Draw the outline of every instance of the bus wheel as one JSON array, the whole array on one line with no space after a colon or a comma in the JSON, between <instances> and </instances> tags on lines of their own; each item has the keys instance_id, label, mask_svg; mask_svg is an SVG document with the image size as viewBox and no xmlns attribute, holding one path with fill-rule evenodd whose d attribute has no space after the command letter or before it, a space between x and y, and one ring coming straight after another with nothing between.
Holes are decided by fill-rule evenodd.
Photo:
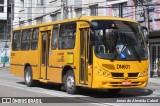
<instances>
[{"instance_id":1,"label":"bus wheel","mask_svg":"<svg viewBox=\"0 0 160 106\"><path fill-rule=\"evenodd\" d=\"M25 69L25 73L24 77L25 83L28 87L31 87L35 85L35 82L32 78L32 68L29 66L28 65Z\"/></svg>"},{"instance_id":2,"label":"bus wheel","mask_svg":"<svg viewBox=\"0 0 160 106\"><path fill-rule=\"evenodd\" d=\"M113 94L117 94L118 93L122 90L120 89L108 89L109 93Z\"/></svg>"},{"instance_id":3,"label":"bus wheel","mask_svg":"<svg viewBox=\"0 0 160 106\"><path fill-rule=\"evenodd\" d=\"M72 70L68 70L65 77L65 84L64 82L65 90L66 90L68 94L73 94L77 93L77 89L75 84L75 80L73 71Z\"/></svg>"}]
</instances>

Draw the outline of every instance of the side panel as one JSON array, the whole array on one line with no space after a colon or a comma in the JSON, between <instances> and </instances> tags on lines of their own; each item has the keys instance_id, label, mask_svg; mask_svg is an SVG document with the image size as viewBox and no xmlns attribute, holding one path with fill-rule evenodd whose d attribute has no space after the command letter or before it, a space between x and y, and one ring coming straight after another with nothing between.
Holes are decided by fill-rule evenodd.
<instances>
[{"instance_id":1,"label":"side panel","mask_svg":"<svg viewBox=\"0 0 160 106\"><path fill-rule=\"evenodd\" d=\"M60 67L54 67L59 65L57 65L57 58L58 60L57 53L57 48L58 36L59 32L58 34L59 28L59 26L57 25L53 25L53 27L51 33L50 47L49 50L49 65L48 72L48 76L51 82L61 83L61 78L62 68ZM54 47L52 44L54 40ZM52 41L53 36L55 39Z\"/></svg>"},{"instance_id":2,"label":"side panel","mask_svg":"<svg viewBox=\"0 0 160 106\"><path fill-rule=\"evenodd\" d=\"M31 65L33 74L33 79L39 79L39 46L38 44L38 49L34 50L31 50L31 48L28 50L21 50L21 49L17 51L12 51L12 44L11 47L11 58L10 73L17 75L17 76L24 77L24 73L25 65L27 64Z\"/></svg>"},{"instance_id":3,"label":"side panel","mask_svg":"<svg viewBox=\"0 0 160 106\"><path fill-rule=\"evenodd\" d=\"M51 40L51 46L49 53L49 72L50 80L51 82L62 83L62 70L67 66L72 67L73 70L75 75L76 83L77 84L78 84L78 80L77 80L79 73L78 74L79 62L79 53L78 42L79 44L78 38L78 34L73 31L75 31L75 27L76 23L64 23L64 24L58 25L58 43L57 41L56 45L52 45L52 43L56 40ZM55 33L53 31L52 34L52 39ZM63 29L60 29L62 26L63 25ZM75 45L73 45L74 43L72 42L75 42ZM54 31L54 26L53 29ZM70 47L72 48L67 48ZM76 30L77 32L77 29Z\"/></svg>"}]
</instances>

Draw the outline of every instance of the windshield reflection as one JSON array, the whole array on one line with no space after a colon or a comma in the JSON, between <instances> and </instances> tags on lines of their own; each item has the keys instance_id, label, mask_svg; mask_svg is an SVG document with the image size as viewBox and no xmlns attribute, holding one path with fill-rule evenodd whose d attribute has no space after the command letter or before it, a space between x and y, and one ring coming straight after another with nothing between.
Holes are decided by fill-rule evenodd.
<instances>
[{"instance_id":1,"label":"windshield reflection","mask_svg":"<svg viewBox=\"0 0 160 106\"><path fill-rule=\"evenodd\" d=\"M147 52L146 43L145 45L143 34L141 30L141 26L139 24L125 21L106 21L102 20L104 21L93 21L94 27L93 27L91 32L91 36L94 35L95 37L94 43L95 45L95 52L96 56L100 58L113 59L122 60L120 59L131 60L138 60L147 59Z\"/></svg>"}]
</instances>

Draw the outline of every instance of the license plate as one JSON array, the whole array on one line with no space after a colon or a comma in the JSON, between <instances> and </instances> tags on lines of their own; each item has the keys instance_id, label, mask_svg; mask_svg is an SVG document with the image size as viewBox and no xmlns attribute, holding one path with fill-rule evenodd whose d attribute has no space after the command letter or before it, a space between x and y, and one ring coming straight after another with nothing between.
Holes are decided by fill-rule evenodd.
<instances>
[{"instance_id":1,"label":"license plate","mask_svg":"<svg viewBox=\"0 0 160 106\"><path fill-rule=\"evenodd\" d=\"M123 80L122 85L131 85L131 82L129 81L124 81Z\"/></svg>"}]
</instances>

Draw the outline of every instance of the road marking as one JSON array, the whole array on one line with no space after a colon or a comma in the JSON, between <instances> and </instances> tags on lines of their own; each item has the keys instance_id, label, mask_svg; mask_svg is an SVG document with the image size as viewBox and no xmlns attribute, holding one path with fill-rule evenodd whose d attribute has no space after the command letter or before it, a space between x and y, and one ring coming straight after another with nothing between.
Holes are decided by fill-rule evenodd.
<instances>
[{"instance_id":1,"label":"road marking","mask_svg":"<svg viewBox=\"0 0 160 106\"><path fill-rule=\"evenodd\" d=\"M23 90L25 90L38 93L45 94L57 97L76 97L74 96L78 97L76 96L81 97L87 97L89 96L76 95L72 95L62 93L60 95L59 92L55 93L56 92L52 93L54 92L45 91L41 92L43 91L34 91L37 89L30 89L16 86L10 83L6 84L8 83L2 83L0 80L0 85L11 87ZM118 105L117 105L109 103L88 103L91 104L99 106L120 106ZM84 100L80 99L66 98L69 99L74 100L82 102L87 102L85 103L92 102L96 102L92 100Z\"/></svg>"},{"instance_id":2,"label":"road marking","mask_svg":"<svg viewBox=\"0 0 160 106\"><path fill-rule=\"evenodd\" d=\"M154 92L152 93L157 95L157 93L160 97L160 92Z\"/></svg>"},{"instance_id":3,"label":"road marking","mask_svg":"<svg viewBox=\"0 0 160 106\"><path fill-rule=\"evenodd\" d=\"M68 95L56 93L51 92L47 91L34 91L37 89L32 88L34 89L30 88L32 89L21 87L19 87L10 83L6 84L8 83L4 83L0 82L1 85L12 87L19 89L26 90L38 93L47 94L53 96L55 95L59 97L74 97L72 95Z\"/></svg>"}]
</instances>

